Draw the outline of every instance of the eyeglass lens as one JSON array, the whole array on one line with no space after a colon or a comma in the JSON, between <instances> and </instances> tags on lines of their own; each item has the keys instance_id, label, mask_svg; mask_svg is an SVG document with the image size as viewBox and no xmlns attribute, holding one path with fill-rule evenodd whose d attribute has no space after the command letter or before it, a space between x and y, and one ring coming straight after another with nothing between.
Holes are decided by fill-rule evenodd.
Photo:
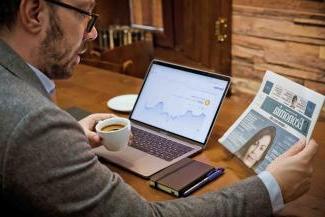
<instances>
[{"instance_id":1,"label":"eyeglass lens","mask_svg":"<svg viewBox=\"0 0 325 217\"><path fill-rule=\"evenodd\" d=\"M91 32L96 22L97 18L97 16L92 16L87 25L87 28L86 30L89 34Z\"/></svg>"}]
</instances>

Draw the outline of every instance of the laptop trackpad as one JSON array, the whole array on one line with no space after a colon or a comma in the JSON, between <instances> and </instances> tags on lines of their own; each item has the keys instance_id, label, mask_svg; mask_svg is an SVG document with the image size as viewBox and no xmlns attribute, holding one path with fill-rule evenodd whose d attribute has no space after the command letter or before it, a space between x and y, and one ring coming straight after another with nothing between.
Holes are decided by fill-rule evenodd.
<instances>
[{"instance_id":1,"label":"laptop trackpad","mask_svg":"<svg viewBox=\"0 0 325 217\"><path fill-rule=\"evenodd\" d=\"M108 151L105 147L101 146L100 147L93 149L94 153L99 156L113 163L115 163L140 175L146 177L150 176L169 165L171 163L153 156L136 149L128 146L127 148L121 151L115 152Z\"/></svg>"}]
</instances>

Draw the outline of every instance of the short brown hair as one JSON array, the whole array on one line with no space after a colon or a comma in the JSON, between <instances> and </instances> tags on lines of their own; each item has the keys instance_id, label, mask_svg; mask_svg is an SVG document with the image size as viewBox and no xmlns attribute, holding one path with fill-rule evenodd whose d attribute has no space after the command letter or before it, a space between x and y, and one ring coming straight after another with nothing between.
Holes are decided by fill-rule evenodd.
<instances>
[{"instance_id":1,"label":"short brown hair","mask_svg":"<svg viewBox=\"0 0 325 217\"><path fill-rule=\"evenodd\" d=\"M16 22L17 16L17 15L21 1L22 0L0 0L0 30L6 27L9 29L10 29L12 25Z\"/></svg>"}]
</instances>

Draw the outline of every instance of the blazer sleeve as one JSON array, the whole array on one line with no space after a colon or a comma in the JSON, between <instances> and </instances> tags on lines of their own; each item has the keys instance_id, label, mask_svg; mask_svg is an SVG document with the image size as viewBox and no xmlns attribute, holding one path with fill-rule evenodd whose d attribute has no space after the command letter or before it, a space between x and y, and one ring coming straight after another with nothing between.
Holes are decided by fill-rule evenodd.
<instances>
[{"instance_id":1,"label":"blazer sleeve","mask_svg":"<svg viewBox=\"0 0 325 217\"><path fill-rule=\"evenodd\" d=\"M218 192L210 193L200 197L192 197L162 202L148 202L122 180L120 176L110 170L99 162L97 157L93 154L81 127L72 117L58 108L50 107L44 107L33 111L25 116L14 129L7 141L7 145L2 172L2 190L5 200L5 207L13 212L31 216L112 216L116 217L137 216L145 217L154 216L203 216L207 217L218 216L241 216L253 217L270 216L272 213L270 201L267 190L261 181L257 177L253 177Z\"/></svg>"}]
</instances>

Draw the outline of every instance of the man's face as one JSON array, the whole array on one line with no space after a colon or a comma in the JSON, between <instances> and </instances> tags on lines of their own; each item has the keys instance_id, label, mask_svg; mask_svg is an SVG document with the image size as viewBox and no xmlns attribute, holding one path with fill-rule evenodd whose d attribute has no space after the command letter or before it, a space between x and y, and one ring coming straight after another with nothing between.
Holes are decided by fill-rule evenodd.
<instances>
[{"instance_id":1,"label":"man's face","mask_svg":"<svg viewBox=\"0 0 325 217\"><path fill-rule=\"evenodd\" d=\"M40 45L39 53L40 63L40 68L50 79L61 79L70 77L74 68L80 61L80 55L86 51L86 42L95 39L97 36L97 32L94 27L90 33L86 32L87 24L91 17L69 9L57 6L52 4L48 4L49 8L49 24L46 32L46 36ZM88 12L92 12L94 5L94 0L63 0L63 2Z\"/></svg>"}]
</instances>

